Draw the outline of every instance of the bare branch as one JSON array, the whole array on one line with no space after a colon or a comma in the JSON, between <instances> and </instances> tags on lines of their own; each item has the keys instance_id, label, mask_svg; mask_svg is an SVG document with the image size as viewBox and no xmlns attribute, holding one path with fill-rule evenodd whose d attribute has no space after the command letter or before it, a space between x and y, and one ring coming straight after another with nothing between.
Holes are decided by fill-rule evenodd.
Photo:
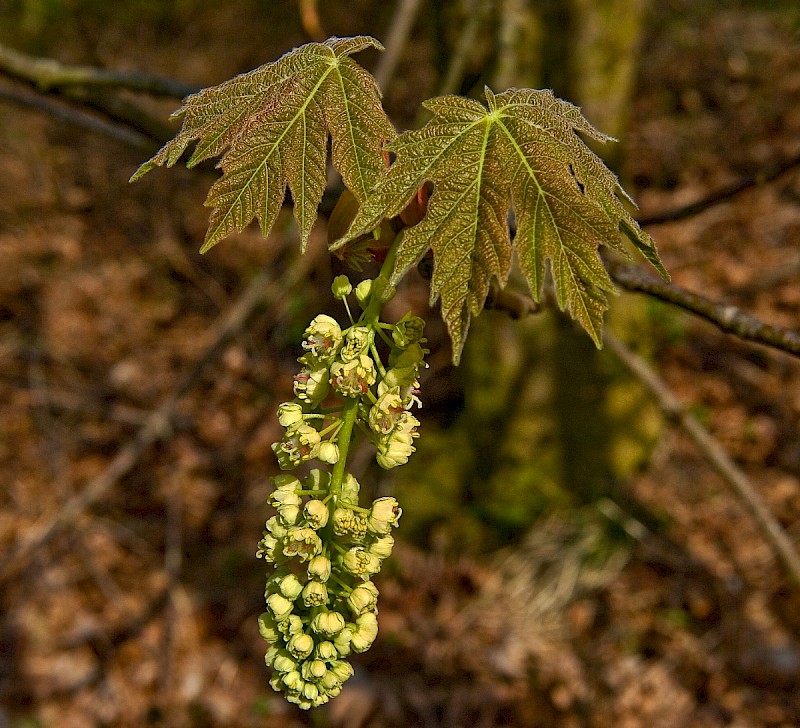
<instances>
[{"instance_id":1,"label":"bare branch","mask_svg":"<svg viewBox=\"0 0 800 728\"><path fill-rule=\"evenodd\" d=\"M756 524L791 579L796 585L800 585L800 557L784 531L761 499L751 482L720 445L686 409L647 363L607 331L604 338L606 345L632 374L642 383L654 398L667 418L681 427L716 471L734 491Z\"/></svg>"},{"instance_id":2,"label":"bare branch","mask_svg":"<svg viewBox=\"0 0 800 728\"><path fill-rule=\"evenodd\" d=\"M753 175L746 177L738 182L725 186L694 202L674 209L638 218L639 225L645 226L680 220L693 216L717 204L730 199L751 188L765 184L779 178L786 173L800 166L800 155L765 168Z\"/></svg>"},{"instance_id":3,"label":"bare branch","mask_svg":"<svg viewBox=\"0 0 800 728\"><path fill-rule=\"evenodd\" d=\"M395 70L398 64L417 16L421 0L398 0L389 28L389 34L385 43L385 51L381 56L374 75L378 86L385 93L390 83Z\"/></svg>"},{"instance_id":4,"label":"bare branch","mask_svg":"<svg viewBox=\"0 0 800 728\"><path fill-rule=\"evenodd\" d=\"M104 119L79 108L74 107L58 97L48 97L20 88L13 88L0 85L0 101L28 107L45 113L57 119L80 127L92 132L101 134L135 149L150 153L158 146L150 139L139 132L113 122Z\"/></svg>"},{"instance_id":5,"label":"bare branch","mask_svg":"<svg viewBox=\"0 0 800 728\"><path fill-rule=\"evenodd\" d=\"M617 263L609 260L607 265L613 279L626 290L634 292L645 293L655 298L687 310L707 320L723 331L746 341L752 341L800 357L800 333L768 324L748 314L734 306L716 302L672 284L667 284L639 267Z\"/></svg>"},{"instance_id":6,"label":"bare branch","mask_svg":"<svg viewBox=\"0 0 800 728\"><path fill-rule=\"evenodd\" d=\"M51 92L78 87L88 88L95 87L122 89L160 96L180 99L198 90L197 88L166 78L149 75L137 72L123 72L78 65L65 65L53 59L34 57L19 52L0 44L0 74L25 82L42 92Z\"/></svg>"},{"instance_id":7,"label":"bare branch","mask_svg":"<svg viewBox=\"0 0 800 728\"><path fill-rule=\"evenodd\" d=\"M465 5L466 19L464 23L455 48L451 56L451 60L439 90L439 95L445 95L457 93L461 84L463 74L471 53L475 47L479 32L487 20L487 13L491 8L491 3L482 3L477 0L466 0Z\"/></svg>"}]
</instances>

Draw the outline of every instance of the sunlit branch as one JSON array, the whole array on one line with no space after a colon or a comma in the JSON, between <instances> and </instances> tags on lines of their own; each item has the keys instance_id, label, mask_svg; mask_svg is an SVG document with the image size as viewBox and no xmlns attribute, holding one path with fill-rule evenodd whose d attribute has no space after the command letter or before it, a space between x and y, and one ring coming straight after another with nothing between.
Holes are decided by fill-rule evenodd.
<instances>
[{"instance_id":1,"label":"sunlit branch","mask_svg":"<svg viewBox=\"0 0 800 728\"><path fill-rule=\"evenodd\" d=\"M758 527L764 538L770 545L789 576L796 584L800 585L800 557L788 537L767 507L748 478L721 446L686 409L647 363L607 331L604 337L605 346L614 353L620 361L645 387L656 401L665 416L680 427L690 438L716 471L734 491Z\"/></svg>"},{"instance_id":2,"label":"sunlit branch","mask_svg":"<svg viewBox=\"0 0 800 728\"><path fill-rule=\"evenodd\" d=\"M647 226L684 219L700 213L715 205L728 200L749 189L773 181L788 172L800 166L800 155L767 167L737 182L723 187L692 203L659 213L640 217L638 221L641 226Z\"/></svg>"},{"instance_id":3,"label":"sunlit branch","mask_svg":"<svg viewBox=\"0 0 800 728\"><path fill-rule=\"evenodd\" d=\"M611 262L607 262L608 269L616 283L626 290L645 294L688 311L707 320L723 331L744 340L762 344L800 357L800 333L768 324L748 314L734 306L716 302L672 284L667 284L639 267Z\"/></svg>"}]
</instances>

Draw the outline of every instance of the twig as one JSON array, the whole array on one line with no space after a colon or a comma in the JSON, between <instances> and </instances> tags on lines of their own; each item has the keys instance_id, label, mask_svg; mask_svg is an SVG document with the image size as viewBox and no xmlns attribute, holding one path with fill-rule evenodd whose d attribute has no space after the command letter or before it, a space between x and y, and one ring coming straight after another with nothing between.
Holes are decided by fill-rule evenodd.
<instances>
[{"instance_id":1,"label":"twig","mask_svg":"<svg viewBox=\"0 0 800 728\"><path fill-rule=\"evenodd\" d=\"M457 93L461 84L461 79L470 53L475 45L479 31L484 21L485 14L493 3L483 3L478 0L466 0L466 11L467 17L453 53L444 79L439 90L440 95Z\"/></svg>"},{"instance_id":2,"label":"twig","mask_svg":"<svg viewBox=\"0 0 800 728\"><path fill-rule=\"evenodd\" d=\"M747 477L736 465L722 447L682 405L648 364L607 331L604 338L606 345L632 374L641 382L654 398L667 418L680 426L717 472L732 488L754 520L757 526L794 583L800 586L800 557L780 525L768 509Z\"/></svg>"},{"instance_id":3,"label":"twig","mask_svg":"<svg viewBox=\"0 0 800 728\"><path fill-rule=\"evenodd\" d=\"M655 298L687 310L707 320L725 332L734 335L743 340L755 342L800 357L800 333L768 324L748 314L734 306L716 302L672 284L665 283L641 268L612 261L605 261L614 280L627 291L645 293Z\"/></svg>"},{"instance_id":4,"label":"twig","mask_svg":"<svg viewBox=\"0 0 800 728\"><path fill-rule=\"evenodd\" d=\"M520 38L524 30L525 14L528 9L527 0L503 0L498 19L498 32L496 45L497 51L496 67L493 81L496 89L505 89L515 85L527 85L527 82L520 79L519 66L519 52Z\"/></svg>"},{"instance_id":5,"label":"twig","mask_svg":"<svg viewBox=\"0 0 800 728\"><path fill-rule=\"evenodd\" d=\"M420 0L398 0L390 25L389 34L385 43L385 52L381 55L374 74L378 86L385 94L393 75L401 57L416 19L420 4Z\"/></svg>"},{"instance_id":6,"label":"twig","mask_svg":"<svg viewBox=\"0 0 800 728\"><path fill-rule=\"evenodd\" d=\"M153 141L139 132L125 127L117 123L111 122L78 108L73 107L57 97L47 97L28 91L0 86L0 101L25 106L46 113L55 118L105 136L138 150L152 152L156 146Z\"/></svg>"},{"instance_id":7,"label":"twig","mask_svg":"<svg viewBox=\"0 0 800 728\"><path fill-rule=\"evenodd\" d=\"M171 432L171 422L181 399L193 386L206 366L217 358L227 340L242 328L255 308L263 301L270 301L276 309L287 302L288 294L307 274L313 264L314 256L308 253L297 260L285 276L278 280L272 280L265 270L255 277L226 313L216 320L211 332L212 341L195 365L165 402L148 416L143 426L118 452L106 469L86 485L81 492L65 503L56 515L38 527L34 526L0 563L0 582L6 581L24 569L30 557L65 527L72 524L89 508L96 503L123 477L130 472L150 445L168 436Z\"/></svg>"},{"instance_id":8,"label":"twig","mask_svg":"<svg viewBox=\"0 0 800 728\"><path fill-rule=\"evenodd\" d=\"M149 75L137 72L121 72L79 65L65 65L53 59L29 56L0 44L0 73L9 77L26 82L44 93L74 87L101 87L134 91L156 96L176 98L180 99L198 90L197 88L171 79Z\"/></svg>"},{"instance_id":9,"label":"twig","mask_svg":"<svg viewBox=\"0 0 800 728\"><path fill-rule=\"evenodd\" d=\"M750 188L765 184L800 166L800 155L768 167L735 183L725 186L694 202L674 209L638 218L638 222L642 226L652 225L684 219L697 214L717 204L730 199Z\"/></svg>"}]
</instances>

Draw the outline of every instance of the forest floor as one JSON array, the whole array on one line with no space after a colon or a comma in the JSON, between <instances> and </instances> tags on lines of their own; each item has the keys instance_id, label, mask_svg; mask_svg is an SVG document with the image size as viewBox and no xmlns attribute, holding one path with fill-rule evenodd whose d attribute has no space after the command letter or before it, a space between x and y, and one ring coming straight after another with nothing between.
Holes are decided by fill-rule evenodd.
<instances>
[{"instance_id":1,"label":"forest floor","mask_svg":"<svg viewBox=\"0 0 800 728\"><path fill-rule=\"evenodd\" d=\"M381 578L380 638L340 697L316 717L296 712L269 689L255 617L263 610L263 565L252 557L263 525L272 464L270 445L280 436L273 412L291 389L296 343L309 316L324 308L331 272L320 228L303 269L288 212L267 247L253 229L199 258L206 219L201 204L212 176L177 168L129 186L126 180L148 153L20 105L0 105L0 482L0 726L243 726L591 726L595 728L781 727L800 726L800 590L791 584L749 515L681 432L666 429L646 466L627 485L637 501L665 520L659 533L634 524L634 545L601 574L588 574L566 600L544 603L527 571L568 564L565 554L585 536L568 524L546 518L513 554L465 555L400 541L391 570ZM693 15L689 3L665 4L647 37L625 145L626 175L644 216L682 205L800 152L800 11L744 2ZM800 360L739 341L687 316L668 315L655 333L658 372L742 468L795 544L800 545ZM796 170L695 216L649 228L676 283L790 329L800 329L800 171ZM242 2L241 13L211 11L179 28L95 19L91 13L65 24L61 39L45 49L62 60L149 71L172 68L186 82L214 84L305 41L290 5L270 16ZM258 272L265 269L264 294L250 317L218 348L214 333ZM385 12L364 23L370 4L361 0L329 28L338 35L379 31ZM389 104L400 110L432 88L422 69L416 83L400 82ZM405 62L434 55L422 36ZM148 106L163 119L176 107L173 101ZM93 486L99 496L82 508L81 497ZM275 47L262 46L267 22Z\"/></svg>"}]
</instances>

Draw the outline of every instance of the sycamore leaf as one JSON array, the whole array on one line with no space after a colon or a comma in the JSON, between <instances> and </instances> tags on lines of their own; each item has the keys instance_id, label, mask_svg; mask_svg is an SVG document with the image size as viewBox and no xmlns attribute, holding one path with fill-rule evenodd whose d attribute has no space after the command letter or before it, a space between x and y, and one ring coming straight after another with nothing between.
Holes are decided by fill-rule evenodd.
<instances>
[{"instance_id":1,"label":"sycamore leaf","mask_svg":"<svg viewBox=\"0 0 800 728\"><path fill-rule=\"evenodd\" d=\"M471 318L482 310L492 278L504 285L509 273L514 246L535 300L540 300L548 260L559 307L568 310L600 347L603 315L608 306L606 294L616 290L597 252L602 244L628 255L619 233L624 233L665 278L652 238L640 229L622 201L631 202L616 178L575 132L601 142L610 138L594 129L575 106L554 97L551 91L512 90L496 95L486 88L488 108L474 100L452 96L436 98L424 103L435 115L422 129L401 134L389 146L397 159L360 208L348 232L331 246L335 249L375 228L382 218L397 216L426 180L434 184L426 215L419 224L405 230L397 254L393 284L431 248L434 256L431 303L442 297L441 311L452 340L454 362L459 360ZM516 215L516 235L512 246L508 222L509 207Z\"/></svg>"},{"instance_id":2,"label":"sycamore leaf","mask_svg":"<svg viewBox=\"0 0 800 728\"><path fill-rule=\"evenodd\" d=\"M183 117L182 130L131 177L134 181L158 165L174 166L192 142L198 140L187 167L221 154L222 177L211 187L205 205L213 208L202 252L206 251L229 234L241 230L256 217L266 238L284 200L287 184L291 192L304 250L326 183L327 142L331 136L333 161L348 188L362 202L385 169L383 146L395 133L381 105L380 94L373 77L348 56L369 47L383 49L378 41L365 35L304 45L255 70L189 96L173 117Z\"/></svg>"}]
</instances>

